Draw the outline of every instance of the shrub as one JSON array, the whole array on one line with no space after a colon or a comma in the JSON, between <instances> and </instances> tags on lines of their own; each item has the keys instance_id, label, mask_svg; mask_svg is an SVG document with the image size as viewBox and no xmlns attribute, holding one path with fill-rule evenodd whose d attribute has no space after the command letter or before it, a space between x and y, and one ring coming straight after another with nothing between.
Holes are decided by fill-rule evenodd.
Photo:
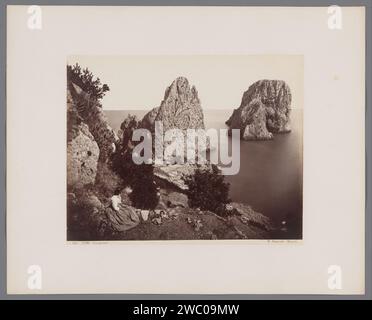
<instances>
[{"instance_id":1,"label":"shrub","mask_svg":"<svg viewBox=\"0 0 372 320\"><path fill-rule=\"evenodd\" d=\"M132 159L132 154L134 143L131 138L134 129L138 128L139 124L135 116L128 115L128 117L121 123L121 133L122 131L121 143L117 151L113 156L112 160L113 170L123 179L124 183L132 188L132 192L130 195L130 199L135 207L143 209L154 209L158 202L157 189L154 179L153 166L149 164L136 165Z\"/></svg>"},{"instance_id":2,"label":"shrub","mask_svg":"<svg viewBox=\"0 0 372 320\"><path fill-rule=\"evenodd\" d=\"M127 148L130 141L132 137L133 131L138 128L140 123L136 115L134 115L128 114L128 115L123 121L121 124L120 129L122 135L120 136L122 145L125 148Z\"/></svg>"},{"instance_id":3,"label":"shrub","mask_svg":"<svg viewBox=\"0 0 372 320\"><path fill-rule=\"evenodd\" d=\"M92 191L81 189L76 191L76 193L69 193L67 199L67 232L68 240L98 240L102 239L105 233L107 225L107 222L105 218L104 209L103 205Z\"/></svg>"},{"instance_id":4,"label":"shrub","mask_svg":"<svg viewBox=\"0 0 372 320\"><path fill-rule=\"evenodd\" d=\"M153 209L157 206L159 199L157 193L157 187L155 181L154 182L153 166L148 164L143 164L141 165L134 165L137 167L136 169L134 178L131 184L132 186L132 193L130 194L130 198L135 207L142 209Z\"/></svg>"},{"instance_id":5,"label":"shrub","mask_svg":"<svg viewBox=\"0 0 372 320\"><path fill-rule=\"evenodd\" d=\"M113 171L108 163L99 163L97 169L97 173L95 181L95 188L99 194L103 197L111 197L117 189L123 187L123 182L120 176Z\"/></svg>"},{"instance_id":6,"label":"shrub","mask_svg":"<svg viewBox=\"0 0 372 320\"><path fill-rule=\"evenodd\" d=\"M136 166L133 162L132 160L132 156L131 152L121 149L119 149L113 156L112 160L112 164L114 172L118 174L123 180L125 185L131 185L131 184L134 179L136 171Z\"/></svg>"},{"instance_id":7,"label":"shrub","mask_svg":"<svg viewBox=\"0 0 372 320\"><path fill-rule=\"evenodd\" d=\"M131 138L134 129L138 128L138 123L137 119L129 114L127 118L122 122L121 127L120 143L118 146L117 152L113 154L112 163L113 170L124 180L127 185L131 185L131 184L135 177L138 166L133 162L132 157L132 149L133 147Z\"/></svg>"},{"instance_id":8,"label":"shrub","mask_svg":"<svg viewBox=\"0 0 372 320\"><path fill-rule=\"evenodd\" d=\"M132 171L136 169L136 167L132 159L132 151L136 143L132 139L133 131L139 127L139 122L136 116L131 116L130 114L122 121L119 132L120 141L119 152L117 153L118 157L114 160L117 160L114 165L119 171L124 170L123 174L127 177L131 175Z\"/></svg>"},{"instance_id":9,"label":"shrub","mask_svg":"<svg viewBox=\"0 0 372 320\"><path fill-rule=\"evenodd\" d=\"M68 82L72 82L79 86L83 91L89 94L93 98L97 100L102 99L106 92L110 90L107 84L102 84L99 78L94 79L92 72L90 72L88 68L82 69L80 65L76 63L75 66L67 65L67 78Z\"/></svg>"},{"instance_id":10,"label":"shrub","mask_svg":"<svg viewBox=\"0 0 372 320\"><path fill-rule=\"evenodd\" d=\"M229 198L229 184L224 181L224 176L220 174L217 166L213 165L211 169L196 168L194 175L184 178L185 182L188 187L188 191L189 205L192 207L196 207L205 210L209 210L223 216L225 205L231 201Z\"/></svg>"}]
</instances>

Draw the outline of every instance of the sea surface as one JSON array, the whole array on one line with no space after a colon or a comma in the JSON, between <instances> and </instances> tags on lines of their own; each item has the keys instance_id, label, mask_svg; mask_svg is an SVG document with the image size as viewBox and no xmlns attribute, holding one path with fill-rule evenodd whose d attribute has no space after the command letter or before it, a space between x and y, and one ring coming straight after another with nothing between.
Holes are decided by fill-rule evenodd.
<instances>
[{"instance_id":1,"label":"sea surface","mask_svg":"<svg viewBox=\"0 0 372 320\"><path fill-rule=\"evenodd\" d=\"M234 201L248 204L257 211L271 218L276 223L287 229L287 238L302 239L302 173L303 167L302 148L302 110L292 110L291 117L292 132L285 134L276 134L273 140L265 141L240 141L240 169L238 174L225 177L230 184L230 198ZM225 122L231 114L233 110L204 110L204 119L206 128L226 128ZM136 115L140 120L146 114L146 110L104 110L110 124L117 132L121 123L128 114ZM231 137L227 142L231 145Z\"/></svg>"}]
</instances>

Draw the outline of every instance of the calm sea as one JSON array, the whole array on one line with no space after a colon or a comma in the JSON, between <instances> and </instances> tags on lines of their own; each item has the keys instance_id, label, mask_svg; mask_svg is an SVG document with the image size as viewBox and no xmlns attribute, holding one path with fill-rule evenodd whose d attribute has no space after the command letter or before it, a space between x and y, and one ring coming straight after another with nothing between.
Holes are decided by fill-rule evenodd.
<instances>
[{"instance_id":1,"label":"calm sea","mask_svg":"<svg viewBox=\"0 0 372 320\"><path fill-rule=\"evenodd\" d=\"M292 132L288 134L277 134L272 141L241 141L240 170L237 175L226 176L226 180L230 183L230 197L233 201L247 203L254 209L272 218L278 224L282 224L285 220L289 238L302 238L302 168L303 164L302 155L302 110L293 110L291 116ZM203 110L206 128L226 128L225 123L232 111L228 110ZM117 131L124 118L129 114L137 115L140 120L148 111L128 110L112 111L105 110L108 120L113 129Z\"/></svg>"}]
</instances>

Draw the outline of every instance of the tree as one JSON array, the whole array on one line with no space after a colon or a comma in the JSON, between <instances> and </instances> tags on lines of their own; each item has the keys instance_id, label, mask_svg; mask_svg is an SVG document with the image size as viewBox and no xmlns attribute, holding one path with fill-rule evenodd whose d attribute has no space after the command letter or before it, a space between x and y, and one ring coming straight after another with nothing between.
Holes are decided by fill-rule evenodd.
<instances>
[{"instance_id":1,"label":"tree","mask_svg":"<svg viewBox=\"0 0 372 320\"><path fill-rule=\"evenodd\" d=\"M219 170L216 165L212 165L212 169L198 168L196 169L194 175L189 176L184 179L186 184L188 187L188 193L190 207L197 207L203 210L209 210L222 215L225 211L225 205L231 201L229 198L229 184L224 181L224 176L220 174Z\"/></svg>"},{"instance_id":2,"label":"tree","mask_svg":"<svg viewBox=\"0 0 372 320\"><path fill-rule=\"evenodd\" d=\"M118 150L113 155L112 162L113 170L119 175L120 175L129 186L135 178L138 167L132 160L132 151L134 146L134 142L132 140L133 131L139 127L139 123L136 117L129 114L123 121L121 124L119 138L120 136L120 142L118 145Z\"/></svg>"},{"instance_id":3,"label":"tree","mask_svg":"<svg viewBox=\"0 0 372 320\"><path fill-rule=\"evenodd\" d=\"M156 188L155 177L153 171L153 166L150 164L143 164L139 165L135 164L132 158L132 152L137 142L132 141L132 137L133 131L139 127L139 122L136 117L129 114L127 118L121 123L121 142L116 153L113 154L112 162L113 170L122 178L126 185L130 186L132 189L132 193L130 194L130 198L134 206L141 209L154 209L158 203L157 186Z\"/></svg>"},{"instance_id":4,"label":"tree","mask_svg":"<svg viewBox=\"0 0 372 320\"><path fill-rule=\"evenodd\" d=\"M153 166L148 164L143 164L141 165L134 165L137 167L135 177L132 183L132 193L130 194L130 198L136 208L145 209L154 209L158 203L159 199L157 193L157 187L155 181L154 182Z\"/></svg>"},{"instance_id":5,"label":"tree","mask_svg":"<svg viewBox=\"0 0 372 320\"><path fill-rule=\"evenodd\" d=\"M72 66L67 64L67 78L68 82L72 82L79 86L83 91L89 94L93 98L97 100L102 99L106 92L110 90L109 86L106 84L102 84L99 78L94 79L92 72L90 72L88 68L82 69L80 65L77 63Z\"/></svg>"}]
</instances>

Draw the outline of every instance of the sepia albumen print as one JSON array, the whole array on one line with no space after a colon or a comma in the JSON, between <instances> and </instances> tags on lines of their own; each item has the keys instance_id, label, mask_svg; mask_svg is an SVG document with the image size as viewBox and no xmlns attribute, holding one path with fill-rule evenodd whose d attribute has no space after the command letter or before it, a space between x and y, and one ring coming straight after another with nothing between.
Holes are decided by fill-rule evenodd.
<instances>
[{"instance_id":1,"label":"sepia albumen print","mask_svg":"<svg viewBox=\"0 0 372 320\"><path fill-rule=\"evenodd\" d=\"M303 96L303 55L247 55L236 56L69 56L67 63L67 240L75 241L116 240L197 240L242 239L302 239L302 118Z\"/></svg>"}]
</instances>

